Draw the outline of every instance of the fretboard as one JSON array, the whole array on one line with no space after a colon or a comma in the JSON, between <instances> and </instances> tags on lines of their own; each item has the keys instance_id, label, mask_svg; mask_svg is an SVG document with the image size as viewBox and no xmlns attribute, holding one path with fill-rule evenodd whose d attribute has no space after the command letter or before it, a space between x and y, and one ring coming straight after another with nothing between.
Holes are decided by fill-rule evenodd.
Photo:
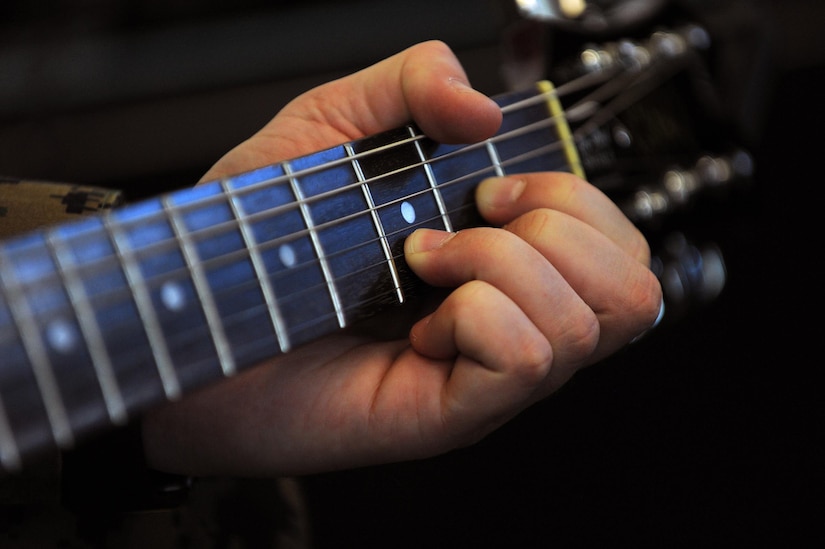
<instances>
[{"instance_id":1,"label":"fretboard","mask_svg":"<svg viewBox=\"0 0 825 549\"><path fill-rule=\"evenodd\" d=\"M2 243L0 261L0 470L14 470L46 448L70 448L77 439L111 426L123 424L153 406L177 399L204 383L213 382L347 326L382 309L414 299L416 280L403 263L403 239L419 227L456 230L483 223L474 206L474 189L483 178L510 173L551 170L579 171L579 163L562 112L549 84L544 83L531 90L497 97L505 116L497 136L472 146L435 143L410 126L125 207L75 223L52 227Z\"/></svg>"}]
</instances>

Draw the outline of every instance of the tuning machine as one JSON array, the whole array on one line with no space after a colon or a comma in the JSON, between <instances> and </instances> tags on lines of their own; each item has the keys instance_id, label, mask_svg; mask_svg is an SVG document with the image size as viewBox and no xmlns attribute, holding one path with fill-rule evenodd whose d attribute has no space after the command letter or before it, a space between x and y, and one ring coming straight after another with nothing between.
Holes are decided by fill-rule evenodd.
<instances>
[{"instance_id":1,"label":"tuning machine","mask_svg":"<svg viewBox=\"0 0 825 549\"><path fill-rule=\"evenodd\" d=\"M743 150L738 150L729 155L706 155L699 158L693 166L686 169L674 168L667 171L657 184L640 188L622 206L624 213L633 221L639 223L649 223L687 207L699 193L728 187L738 182L750 179L753 172L753 160L750 154Z\"/></svg>"},{"instance_id":2,"label":"tuning machine","mask_svg":"<svg viewBox=\"0 0 825 549\"><path fill-rule=\"evenodd\" d=\"M692 242L682 232L673 232L666 236L657 252L651 260L651 269L659 278L663 291L667 320L671 321L682 316L691 309L705 305L715 300L723 291L727 282L727 269L722 251L714 242L698 245Z\"/></svg>"},{"instance_id":3,"label":"tuning machine","mask_svg":"<svg viewBox=\"0 0 825 549\"><path fill-rule=\"evenodd\" d=\"M576 30L580 32L598 32L615 31L647 21L657 14L667 4L667 0L516 0L516 7L523 17L534 20L553 26Z\"/></svg>"}]
</instances>

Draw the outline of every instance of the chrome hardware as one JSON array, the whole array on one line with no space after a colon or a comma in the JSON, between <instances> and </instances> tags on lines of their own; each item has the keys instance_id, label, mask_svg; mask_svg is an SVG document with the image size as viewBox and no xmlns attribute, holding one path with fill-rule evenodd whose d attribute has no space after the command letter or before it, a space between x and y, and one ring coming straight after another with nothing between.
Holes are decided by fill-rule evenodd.
<instances>
[{"instance_id":1,"label":"chrome hardware","mask_svg":"<svg viewBox=\"0 0 825 549\"><path fill-rule=\"evenodd\" d=\"M753 172L753 159L746 151L737 151L730 156L714 156L708 155L700 157L693 167L688 169L673 169L666 172L658 184L639 189L623 207L624 214L635 222L647 222L685 206L692 200L694 196L705 189L717 188L750 178Z\"/></svg>"},{"instance_id":2,"label":"chrome hardware","mask_svg":"<svg viewBox=\"0 0 825 549\"><path fill-rule=\"evenodd\" d=\"M680 232L669 234L664 243L663 250L652 259L651 268L661 281L667 311L669 315L677 314L692 306L710 303L721 294L727 282L727 270L722 252L715 244L705 244L700 247L692 243Z\"/></svg>"},{"instance_id":3,"label":"chrome hardware","mask_svg":"<svg viewBox=\"0 0 825 549\"><path fill-rule=\"evenodd\" d=\"M581 30L592 32L601 32L609 29L617 30L626 26L640 23L652 17L660 11L667 2L664 0L516 0L517 9L523 17L552 25L563 26L574 26Z\"/></svg>"},{"instance_id":4,"label":"chrome hardware","mask_svg":"<svg viewBox=\"0 0 825 549\"><path fill-rule=\"evenodd\" d=\"M644 40L637 41L626 39L587 47L579 55L580 70L584 73L599 73L618 68L633 71L638 71L659 60L678 57L691 51L707 49L710 45L710 37L705 29L697 25L688 25L677 29L665 31L657 31Z\"/></svg>"},{"instance_id":5,"label":"chrome hardware","mask_svg":"<svg viewBox=\"0 0 825 549\"><path fill-rule=\"evenodd\" d=\"M587 2L584 0L515 0L520 13L527 18L544 21L563 20L575 19L581 16L587 7Z\"/></svg>"}]
</instances>

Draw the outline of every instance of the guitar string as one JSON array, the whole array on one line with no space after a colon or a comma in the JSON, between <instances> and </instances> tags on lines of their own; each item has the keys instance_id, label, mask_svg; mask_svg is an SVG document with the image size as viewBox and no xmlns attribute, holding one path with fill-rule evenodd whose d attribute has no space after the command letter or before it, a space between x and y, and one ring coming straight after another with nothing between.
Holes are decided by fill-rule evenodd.
<instances>
[{"instance_id":1,"label":"guitar string","mask_svg":"<svg viewBox=\"0 0 825 549\"><path fill-rule=\"evenodd\" d=\"M521 109L546 102L547 93L540 93L525 99L521 100L506 106L502 109L514 110ZM90 298L96 302L102 300L106 303L110 303L117 297L116 293L124 293L130 296L132 295L125 290L122 292L112 292L95 295ZM499 142L509 137L514 133L518 135L526 131L522 127L499 135L490 139ZM538 155L560 149L559 143L553 143L553 144L537 149L535 155ZM478 175L474 173L457 178L452 181L448 181L439 185L442 189L468 178ZM181 273L185 273L188 271L184 268L177 272L170 272L159 275L155 279L168 279L177 276ZM270 241L264 244L270 246L276 246L288 239L295 239L295 234L277 239L275 242ZM429 162L443 158L442 156L437 159L433 159L410 166L404 168L400 171L418 168ZM555 93L561 96L565 89L571 89L577 81L572 81L570 86L562 86L557 89ZM519 162L526 161L521 157L517 157L506 162L507 165ZM110 261L119 266L117 259L114 255L105 257L104 261ZM552 126L555 122L554 117L549 117L544 122L546 127ZM382 174L367 181L367 183L377 181L384 177L388 174ZM453 151L449 154L459 154L467 151L466 147ZM352 157L340 159L339 164L345 164L352 161ZM379 148L378 151L385 150L394 146L398 146L398 143L393 143L387 147ZM309 170L296 172L293 176L303 173L307 173L318 170ZM431 192L431 189L425 189L415 194L422 194ZM153 285L152 278L143 281L149 286ZM350 186L352 187L360 187L365 182L359 182ZM239 254L248 255L248 250L238 250ZM378 209L388 207L392 202L380 205ZM149 247L135 251L138 253L146 252ZM100 269L99 262L89 268ZM86 265L78 266L74 268L81 269L86 268ZM209 260L213 262L224 257L224 256ZM491 169L491 167L485 167L481 172L486 171ZM169 242L176 243L175 239L168 239L167 243ZM295 207L294 203L289 203L288 207ZM371 153L376 153L375 149L366 152ZM347 250L342 250L337 253L346 253ZM362 215L368 212L359 212L358 215ZM424 136L417 136L416 139L420 139ZM527 126L535 127L535 123ZM569 117L576 118L572 113ZM305 230L300 232L304 234L308 231ZM317 228L324 228L320 224ZM323 168L329 167L327 163ZM295 267L306 266L304 264ZM262 214L271 213L268 211ZM235 223L229 222L230 224L235 225ZM358 245L363 245L366 243L362 243ZM318 198L317 194L314 198ZM410 143L410 140L405 141ZM394 176L394 173L389 174ZM193 234L200 232L196 231Z\"/></svg>"},{"instance_id":2,"label":"guitar string","mask_svg":"<svg viewBox=\"0 0 825 549\"><path fill-rule=\"evenodd\" d=\"M131 300L131 294L126 286L123 285L116 289L89 296L89 300L93 306L99 306ZM117 271L121 264L116 254L112 254L89 264L76 263L66 267L76 271L85 271L104 272L108 267ZM247 258L252 250L244 248L239 249L201 262L205 269L213 269L230 264L234 260ZM187 267L183 266L175 270L151 277L145 277L142 282L146 288L158 288L165 280L184 280L188 278L189 272ZM258 250L267 250L309 233L308 228L267 242L258 244ZM475 176L477 171L446 182L441 185L442 190ZM29 291L37 290L38 285L45 286L51 279L44 278L39 281L24 284ZM318 225L315 230L322 230L329 228L342 221L336 220L328 223ZM71 306L67 302L57 311L50 311L55 315L67 310L71 310ZM237 227L237 223L233 220L223 224L231 230ZM346 219L369 214L370 210L364 210L352 215ZM415 192L416 196L433 192L431 188ZM135 255L137 260L148 252L141 248ZM392 206L391 202L375 208L378 210ZM294 269L306 267L307 262L295 266ZM177 244L176 240L170 238L164 242ZM486 167L478 172L488 171L492 167ZM82 272L72 272L73 275L82 276ZM340 254L349 251L345 249L336 253ZM317 263L317 258L308 263ZM285 277L289 273L280 273ZM211 230L202 232L215 233ZM154 248L152 253L158 253ZM360 242L358 246L366 244ZM3 339L0 333L0 342ZM544 148L550 149L551 145ZM328 257L334 257L334 253Z\"/></svg>"},{"instance_id":3,"label":"guitar string","mask_svg":"<svg viewBox=\"0 0 825 549\"><path fill-rule=\"evenodd\" d=\"M365 181L356 181L351 184L317 194L299 201L294 201L246 216L245 223L254 222L260 219L277 215L282 211L294 208L305 202L321 201L337 194L396 175L404 170L413 170L429 163L439 162L464 153L483 148L491 140L494 144L530 131L543 124L549 127L556 123L555 117L550 116L532 126L524 126L492 137L487 141L461 146L438 157L405 166L398 170L380 174ZM425 135L418 135L338 159L296 171L289 175L284 174L277 177L263 180L223 193L202 197L182 205L176 206L176 212L182 213L225 201L246 193L278 183L286 183L291 178L302 178L338 166L346 165L392 149L426 139ZM562 97L577 90L579 82L592 83L592 76L602 76L595 74L577 79L548 92L541 92L502 107L504 114L544 103L554 95ZM154 219L166 220L167 216L163 209L159 209L129 221L110 220L124 230L132 225L142 225ZM149 254L177 247L177 238L168 238L135 250L136 254ZM190 235L203 236L211 231L218 232L225 227L222 223L205 229L191 231ZM283 162L255 169L227 178L227 182L250 173L279 166ZM109 258L100 258L76 267L81 270L98 268L96 261L104 261ZM566 114L569 120L574 120L575 110ZM219 180L204 183L200 188L210 184L220 184ZM312 153L308 156L284 162L298 161L319 153ZM103 216L112 217L117 212L103 212ZM48 237L63 238L58 233ZM174 200L176 192L169 196ZM199 189L196 187L183 192Z\"/></svg>"},{"instance_id":4,"label":"guitar string","mask_svg":"<svg viewBox=\"0 0 825 549\"><path fill-rule=\"evenodd\" d=\"M252 342L242 343L235 343L232 350L233 354L237 357L242 368L251 366L253 361L262 359L264 355L270 353L274 356L278 355L277 338L273 337L267 338L259 338ZM186 344L187 342L201 339L202 328L189 330L188 332L178 333L166 342L170 349L175 348L180 348L182 344ZM335 311L330 313L319 318L315 318L298 326L292 326L291 334L297 333L297 330L302 330L314 327L324 322L329 318L335 315ZM597 113L601 111L598 108L594 109L592 105L585 104L579 111L568 111L568 116L572 119L578 116L591 119ZM193 364L188 364L188 368L194 368L200 372L202 368L210 365L215 359L205 359L199 363ZM243 311L232 318L226 319L226 322L231 323L240 321L239 317L248 317L251 315L256 314L255 311ZM354 307L360 307L374 300L380 300L380 295L363 301L360 303L347 307L348 310ZM118 370L122 372L127 370L131 364L124 364L124 357L118 357L119 361ZM511 165L525 160L520 158L512 159L505 162L506 165ZM539 147L536 154L540 155L545 153L547 147ZM443 183L442 188L446 185L454 184L454 181ZM342 163L353 160L351 158L346 158ZM536 103L543 102L543 99L538 99ZM455 211L451 211L449 215L454 215ZM462 206L462 208L472 206L470 205ZM216 377L220 376L216 371ZM386 260L379 263L384 264ZM133 363L131 366L138 365ZM257 349L261 349L260 353ZM365 182L358 182L362 184Z\"/></svg>"},{"instance_id":5,"label":"guitar string","mask_svg":"<svg viewBox=\"0 0 825 549\"><path fill-rule=\"evenodd\" d=\"M393 171L380 174L364 181L358 181L306 198L303 202L308 203L318 202L352 190L360 189L364 185L374 185L382 180L454 157L483 147L485 142L464 146L439 157L413 163ZM556 117L547 117L543 120L538 121L495 136L489 140L498 143L520 136L535 130L548 128L556 124ZM179 249L178 241L169 230L170 237L133 250L137 258L154 255L166 251ZM248 215L244 219L245 223L250 224L274 217L299 207L302 202L297 200ZM239 227L239 222L236 218L225 222L214 224L207 228L191 231L187 233L194 238L201 239ZM73 267L81 272L85 270L95 271L110 265L118 265L116 257L112 255L88 261ZM124 233L129 226L145 225L151 219L166 220L165 212L158 211L125 223L112 220ZM334 162L304 170L297 171L289 176L295 178L327 169L331 165L348 165L355 157L346 157ZM234 197L219 193L204 200L190 203L180 208L193 210L201 207L207 202L221 203ZM369 151L370 154L411 143L426 136L418 136L413 139L408 139ZM253 186L267 186L276 183L286 183L290 178L283 176L256 184ZM281 238L285 241L305 234L309 231L305 229ZM452 181L446 181L440 184L443 189L467 177L460 177ZM338 219L315 227L317 229L331 228ZM59 228L51 230L50 238L64 238L53 232ZM541 101L521 101L520 105L525 108L525 103L536 104ZM102 215L110 218L116 212L108 212ZM38 281L31 281L30 286L35 287ZM369 213L365 210L358 213Z\"/></svg>"},{"instance_id":6,"label":"guitar string","mask_svg":"<svg viewBox=\"0 0 825 549\"><path fill-rule=\"evenodd\" d=\"M102 272L109 268L119 269L120 265L117 255L113 253L88 264L75 263L65 267L80 275L79 271L89 271ZM202 265L207 269L213 269L232 264L235 260L248 258L250 251L247 247L238 249L203 261ZM132 294L125 286L88 297L93 305L100 306L131 299ZM149 288L158 288L163 281L187 279L189 271L187 267L183 266L152 277L145 277L142 282ZM309 229L304 229L255 245L259 251L266 251L309 234ZM505 162L504 167L529 160L529 156L539 156L545 153L560 150L557 142L525 153ZM438 187L443 191L452 186L478 177L485 172L492 172L494 166L488 166L445 182ZM373 208L367 208L349 215L323 224L316 225L315 229L320 231L331 228L340 223L370 214ZM432 194L432 188L428 187L374 207L377 212L417 196ZM53 273L50 278L44 278L38 281L18 284L21 288L25 287L27 291L36 290L39 285L46 286L58 273ZM350 252L355 248L379 241L380 237L362 242L353 247L342 249L327 256L331 258ZM294 265L293 270L304 268L318 263L318 258ZM236 223L229 221L220 225L226 230L236 229ZM418 226L439 218L434 216L433 219L420 221L413 226ZM177 244L177 240L170 238L163 242L167 244ZM60 310L70 310L71 306L65 305ZM395 233L387 233L388 238L395 236ZM281 272L280 276L288 276L287 272ZM178 250L177 245L167 249ZM159 250L153 249L151 253L155 254ZM205 232L213 233L211 229ZM448 214L456 213L451 210ZM424 166L421 162L418 167ZM138 260L140 254L136 253Z\"/></svg>"},{"instance_id":7,"label":"guitar string","mask_svg":"<svg viewBox=\"0 0 825 549\"><path fill-rule=\"evenodd\" d=\"M665 80L682 69L684 64L674 63L666 66L659 64L650 67L650 71L640 74L630 74L629 82L623 82L622 86L613 86L617 93L600 93L601 87L565 111L565 118L572 121L590 118L589 123L583 123L581 129L573 133L575 141L591 133L582 129L600 125L629 107L658 86ZM383 302L385 297L395 293L395 288L391 288L382 295L375 296L350 305L347 309L357 309L373 302ZM511 160L505 165L513 165L526 160L528 156L538 156L549 151L548 147L540 147ZM308 325L320 324L335 316L335 312L330 312L321 319L308 321ZM387 261L383 261L376 264L365 266L359 272L351 273L345 276L357 276L362 272L382 265ZM447 213L452 216L463 209L473 208L474 203L468 203ZM434 216L417 224L416 229L425 226L430 222L437 220L440 216ZM391 261L403 259L403 253L392 256ZM612 96L613 100L604 105L604 101ZM593 123L596 119L600 120L599 124ZM365 246L373 241L360 244ZM492 170L492 166L482 171ZM395 232L402 233L407 228ZM287 296L286 301L294 297ZM686 62L686 57L679 58ZM319 284L314 289L324 286ZM557 168L547 167L552 170Z\"/></svg>"},{"instance_id":8,"label":"guitar string","mask_svg":"<svg viewBox=\"0 0 825 549\"><path fill-rule=\"evenodd\" d=\"M350 158L346 158L341 161L342 164L346 162L352 162L353 160L351 157ZM327 169L330 167L328 166L324 167ZM294 174L293 177L295 177ZM194 206L197 207L197 205ZM241 352L243 351L238 351ZM1 249L0 251L2 251ZM230 197L231 199L231 196Z\"/></svg>"},{"instance_id":9,"label":"guitar string","mask_svg":"<svg viewBox=\"0 0 825 549\"><path fill-rule=\"evenodd\" d=\"M670 75L679 70L658 71L648 78L631 78L629 85L621 86L621 92L611 101L605 105L601 102L612 94L599 94L599 90L586 97L567 110L567 118L572 120L578 116L581 119L590 118L591 122L581 127L594 126L592 119L599 118L605 121L627 108L649 92ZM385 303L385 298L394 295L396 288L389 288L383 295L379 294L349 305L344 311L355 310L373 303ZM310 319L300 325L292 326L292 334L332 321L336 314L333 310L318 318ZM239 357L246 353L254 354L256 348L266 344L266 342L254 341L235 349ZM345 276L357 276L362 272L385 264L385 260L376 264L366 266L358 272L350 273ZM451 216L463 209L471 209L474 203L468 203L449 212ZM435 216L421 222L417 227L425 226L430 222L437 220L440 216ZM578 131L573 134L575 140L587 135L588 131ZM294 299L300 299L300 295L285 296L284 302ZM391 261L395 261L403 258L403 253L392 256ZM510 160L509 165L516 164L525 159L518 158ZM237 315L259 314L254 311L243 311ZM539 149L526 154L547 152ZM575 116L571 115L571 111L581 111ZM310 288L299 293L304 293L314 290ZM324 284L314 287L315 291ZM395 232L402 232L406 229Z\"/></svg>"},{"instance_id":10,"label":"guitar string","mask_svg":"<svg viewBox=\"0 0 825 549\"><path fill-rule=\"evenodd\" d=\"M599 94L598 90L577 103L566 111L566 119L573 120L587 118L593 119L598 118L604 122L636 102L639 98L652 90L667 76L659 72L641 79L632 74L631 83L624 83L620 88L621 94L615 97L613 101L602 106L602 101L613 94ZM527 156L537 156L550 152L551 148L559 151L561 143L557 143L539 148L506 162L504 167L525 161ZM438 220L440 216L436 215L417 224L416 228L425 226L430 222ZM447 213L453 215L462 209L467 209L473 207L474 203L468 203ZM583 137L590 132L576 131L573 135L578 138ZM377 264L365 266L361 271L373 268L384 263L383 261ZM384 207L405 200L401 198L380 206ZM403 257L403 253L394 255L391 260L398 260ZM679 71L668 66L668 73L672 74ZM363 242L359 245L373 244L375 240ZM571 111L580 111L580 115L571 115ZM490 171L494 168L491 166L479 171ZM479 173L467 174L467 177L476 177ZM351 308L360 307L362 303L355 303ZM585 128L591 126L592 122L581 125ZM345 253L352 250L347 249L339 253ZM400 233L404 232L407 228L395 232ZM427 193L427 189L416 194ZM390 289L387 294L393 293L394 289ZM388 237L397 235L389 233ZM547 170L559 169L551 167ZM373 300L381 301L380 297ZM356 272L352 276L360 274Z\"/></svg>"},{"instance_id":11,"label":"guitar string","mask_svg":"<svg viewBox=\"0 0 825 549\"><path fill-rule=\"evenodd\" d=\"M597 109L591 104L583 104L577 106L581 107L578 113L585 118L594 119L596 114L600 112L603 113L610 111L615 115L616 112L622 109L621 101L617 99L610 103L612 105L606 106L599 104ZM236 348L235 351L240 355L241 353L252 352L248 350L259 345L266 344L266 342L260 340L249 344L245 344L240 348ZM578 139L584 134L581 130L576 134L574 134L574 140ZM352 156L341 160L341 164L352 161ZM572 111L568 111L568 114L572 116L573 112L577 112L575 106ZM0 257L1 259L4 251L2 247L0 247ZM5 292L6 290L0 287L0 292ZM424 136L417 136L416 139L420 139ZM0 337L0 342L6 338ZM542 102L543 98L535 102ZM462 208L471 206L470 205L462 206ZM376 151L367 151L373 153ZM296 177L294 173L292 177ZM610 116L609 112L607 116ZM198 205L202 207L202 204ZM454 212L450 212L452 215ZM181 341L177 338L178 341ZM1 401L0 405L2 405Z\"/></svg>"},{"instance_id":12,"label":"guitar string","mask_svg":"<svg viewBox=\"0 0 825 549\"><path fill-rule=\"evenodd\" d=\"M245 216L244 223L251 223L276 216L285 211L299 207L301 203L319 202L334 196L399 174L470 152L484 148L488 141L494 144L523 135L537 129L550 127L557 123L555 115L492 137L485 141L461 146L440 156L404 166L397 170L380 174L363 181L358 181L299 200L294 201ZM296 171L291 174L263 180L222 193L208 196L174 207L178 213L183 213L226 201L271 185L288 182L290 178L301 178L339 166L347 165L365 158L428 138L424 135L418 135L345 157ZM548 92L542 92L502 107L502 112L506 114L544 103L555 95L560 98L600 81L605 81L611 74L592 73L579 78ZM177 249L177 238L169 238L135 250L136 255L148 255L169 249ZM189 232L193 237L205 237L226 230L228 224L237 229L238 223L235 219L228 222ZM116 222L123 230L131 225L143 224L154 219L166 220L167 214L161 209L128 222ZM567 121L574 122L581 116L577 113L587 114L586 110L573 107L563 113ZM93 260L76 267L80 269L95 269L99 266ZM248 173L280 165L275 164L253 170ZM204 185L218 184L219 181L204 182ZM451 182L447 180L441 187L449 186ZM233 177L229 177L226 183L231 183ZM112 215L111 211L103 215Z\"/></svg>"},{"instance_id":13,"label":"guitar string","mask_svg":"<svg viewBox=\"0 0 825 549\"><path fill-rule=\"evenodd\" d=\"M613 94L604 94L598 89L575 104L572 108L582 107L588 103L595 102L600 105L600 110L591 117L576 130L575 137L583 137L591 132L636 103L643 97L659 87L665 81L684 69L691 63L693 58L688 54L672 58L671 63L657 63L652 65L645 71L636 74L626 83L622 81L622 87ZM603 88L612 87L613 83L607 83ZM618 78L612 82L619 82Z\"/></svg>"},{"instance_id":14,"label":"guitar string","mask_svg":"<svg viewBox=\"0 0 825 549\"><path fill-rule=\"evenodd\" d=\"M524 109L528 107L546 102L547 93L538 93L526 99L523 99L506 106L502 107L503 110L512 111L519 109ZM154 243L153 246L148 246L135 251L138 255L158 251L154 249L164 244L173 245L177 242L175 239L167 239L167 241L160 243ZM518 135L527 131L522 128L518 128L491 138L494 142L499 142L511 137L514 134ZM102 299L107 303L112 301L111 291L109 294L104 293L96 295L90 298L97 303ZM415 165L406 167L399 171L419 168L428 162L432 162L442 159L448 155L444 155L444 157L438 157L438 159L429 159L428 161L417 163ZM443 189L462 180L475 175L475 173L458 178L454 181L448 181L441 184L439 188ZM89 264L79 265L76 268L80 270L88 268L91 269L100 269L100 261ZM280 238L279 241L263 243L269 246L276 246L286 240L295 238L295 234ZM385 177L394 175L398 172L393 172L389 174L382 174L367 181L366 183L374 183ZM558 95L565 93L564 89L571 89L576 82L575 80L568 85L559 87L555 93ZM154 278L159 279L167 279L176 276L180 274L173 272L169 272ZM538 153L550 152L553 147L558 148L558 143L554 143L539 150ZM118 265L116 256L111 255L101 261L109 262ZM549 117L543 121L548 127L555 124L554 117ZM449 152L449 154L459 154L467 151L466 147ZM149 286L158 287L150 276L145 282ZM352 158L343 158L339 163L344 164L351 162ZM364 182L359 182L348 187L354 188L362 186ZM310 172L313 170L298 171L294 176ZM220 230L220 227L212 227L206 231L215 231ZM517 158L508 162L510 163L523 161L522 159ZM293 202L285 206L292 208L296 206ZM430 189L420 191L421 194L431 192ZM263 215L272 215L271 211L262 212ZM383 204L378 208L386 208L389 204ZM389 147L398 146L398 143L389 144ZM228 223L234 227L237 224L233 221ZM371 150L367 153L375 153L377 150ZM485 171L491 169L487 167L480 171ZM239 250L242 255L247 250ZM387 146L378 150L387 150ZM248 222L255 222L254 217ZM335 192L343 192L340 188ZM317 194L313 199L318 199ZM179 272L185 272L184 268ZM420 139L422 135L415 138ZM575 118L572 114L570 118ZM114 300L118 297L114 295ZM220 259L222 256L213 260ZM205 231L196 231L196 233ZM324 167L328 167L327 163ZM198 206L202 206L199 202ZM350 190L348 188L343 190ZM347 251L345 250L339 253ZM306 233L306 231L301 232Z\"/></svg>"},{"instance_id":15,"label":"guitar string","mask_svg":"<svg viewBox=\"0 0 825 549\"><path fill-rule=\"evenodd\" d=\"M387 151L427 139L427 135L417 134L416 135L354 154L297 170L290 174L283 174L232 189L227 193L219 193L199 198L175 208L184 213L190 210L219 203L225 199L238 197L275 184L288 182L290 178L299 179L334 168L348 165L354 161L360 161ZM547 92L541 92L501 107L502 114L506 115L545 103L554 97L560 99L578 91L585 86L590 86L610 78L612 73L593 73L578 78ZM535 128L521 127L492 137L487 140L476 143L461 145L456 149L438 157L429 159L433 162L439 161L474 150L482 149L489 140L494 143L519 136L519 132L528 132ZM266 213L278 214L277 208L290 208L298 204L324 200L338 193L347 191L349 187L340 187L270 209ZM226 178L227 183L231 183L234 179L261 170L276 168L284 163L291 163L305 159L326 151L318 151L309 155L258 168ZM159 209L124 225L143 223L156 219L165 219L165 213ZM365 182L354 182L352 187L365 183L372 183L395 173L379 175ZM548 116L541 123L551 126L555 124L557 116ZM576 110L565 113L567 120L574 121ZM427 162L405 166L401 169L413 169ZM202 185L219 184L218 180L203 182ZM357 144L359 140L337 146Z\"/></svg>"},{"instance_id":16,"label":"guitar string","mask_svg":"<svg viewBox=\"0 0 825 549\"><path fill-rule=\"evenodd\" d=\"M331 311L319 318L314 318L300 325L291 326L292 333L297 333L307 328L320 325L333 319L336 315L335 311ZM347 306L344 311L354 310L374 302L380 303L384 302L386 297L395 293L395 288L390 288L383 295L379 294ZM512 165L525 161L531 156L539 156L549 151L546 145L507 161L505 165ZM606 108L593 110L593 99L589 97L588 102L581 105L581 113L583 117L594 116L599 112L603 112ZM286 296L280 301L283 305L288 301L301 298L300 294L304 294L325 286L325 284L320 284L314 287L305 288L297 295ZM246 352L255 352L250 349L267 344L264 342L256 341L244 345L244 347L235 349L239 356ZM383 267L388 260L384 260L375 264L364 266L360 271L351 273L345 276L357 276L362 272L379 266ZM463 209L468 209L474 207L471 202L449 212L451 216ZM439 215L416 223L416 227L424 226L433 221L437 220ZM253 311L242 311L235 316L249 316L259 312ZM398 254L391 257L392 262L401 259L404 254ZM372 241L359 244L361 246L376 242L377 238ZM619 109L613 104L614 116ZM395 232L399 233L410 229L406 228ZM249 281L248 284L255 285L255 281ZM260 305L255 309L261 309L265 305ZM489 170L493 167L487 167L484 171Z\"/></svg>"}]
</instances>

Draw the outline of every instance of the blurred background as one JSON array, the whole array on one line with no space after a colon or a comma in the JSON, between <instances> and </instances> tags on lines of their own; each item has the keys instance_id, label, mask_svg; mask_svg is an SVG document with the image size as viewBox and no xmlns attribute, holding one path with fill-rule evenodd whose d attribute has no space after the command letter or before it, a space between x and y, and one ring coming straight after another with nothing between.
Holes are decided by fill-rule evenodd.
<instances>
[{"instance_id":1,"label":"blurred background","mask_svg":"<svg viewBox=\"0 0 825 549\"><path fill-rule=\"evenodd\" d=\"M679 215L676 230L702 249L720 250L726 263L726 287L716 299L688 301L658 329L617 356L578 375L566 388L475 446L427 460L301 478L316 547L586 547L623 546L692 547L731 542L813 547L825 541L821 523L825 510L823 411L819 352L822 268L818 202L825 117L819 86L825 79L825 48L820 27L825 21L825 5L815 0L589 1L586 23L558 11L526 14L505 0L364 0L344 2L317 0L5 0L0 6L0 175L116 187L132 200L193 184L219 156L263 125L284 103L307 88L368 65L420 40L439 38L454 47L475 86L490 95L553 73L569 54L592 43L642 35L661 24L695 22L710 31L707 78L717 97L704 129L748 150L754 159L755 177L721 199ZM666 234L651 229L651 242L667 246ZM555 2L519 2L523 6L558 6Z\"/></svg>"}]
</instances>

